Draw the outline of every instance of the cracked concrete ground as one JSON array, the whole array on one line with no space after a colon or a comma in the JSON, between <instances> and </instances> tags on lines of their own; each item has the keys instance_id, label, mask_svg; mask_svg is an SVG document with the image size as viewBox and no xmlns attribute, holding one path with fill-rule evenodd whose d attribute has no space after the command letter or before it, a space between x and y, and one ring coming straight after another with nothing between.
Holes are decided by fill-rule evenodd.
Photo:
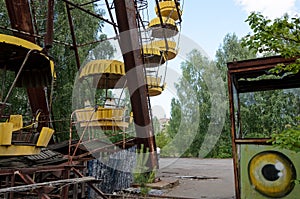
<instances>
[{"instance_id":1,"label":"cracked concrete ground","mask_svg":"<svg viewBox=\"0 0 300 199\"><path fill-rule=\"evenodd\" d=\"M179 185L176 186L167 190L164 195L182 197L201 199L201 198L214 199L230 199L235 198L234 187L234 183L233 164L232 159L208 159L186 158L160 158L159 163L160 168L158 172L157 177L159 177L163 180L172 179L179 179Z\"/></svg>"}]
</instances>

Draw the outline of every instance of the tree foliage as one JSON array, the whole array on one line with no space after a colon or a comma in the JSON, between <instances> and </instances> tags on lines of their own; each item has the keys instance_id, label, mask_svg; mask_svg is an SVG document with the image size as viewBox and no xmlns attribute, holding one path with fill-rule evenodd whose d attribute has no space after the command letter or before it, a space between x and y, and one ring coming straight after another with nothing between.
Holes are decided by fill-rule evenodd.
<instances>
[{"instance_id":1,"label":"tree foliage","mask_svg":"<svg viewBox=\"0 0 300 199\"><path fill-rule=\"evenodd\" d=\"M270 138L274 132L279 132L283 130L286 124L295 125L297 122L295 116L300 113L299 105L300 101L299 95L292 90L272 90L268 91L249 93L245 93L240 95L242 128L243 132L243 137L248 138L253 138L257 137L266 138Z\"/></svg>"},{"instance_id":2,"label":"tree foliage","mask_svg":"<svg viewBox=\"0 0 300 199\"><path fill-rule=\"evenodd\" d=\"M211 114L211 108L214 106L224 106L224 104L215 102L215 99L218 99L217 95L220 94L218 86L214 87L221 80L214 71L213 62L209 60L198 51L193 49L188 55L186 61L181 63L182 77L176 86L178 99L173 99L171 105L171 117L167 131L170 136L174 140L174 146L176 146L177 154L185 156L191 156L196 157L200 155L201 151L205 151L208 149L203 145L207 146L219 136L212 133L208 135L209 128L214 128L218 123L219 118ZM205 145L202 144L205 140ZM180 139L176 138L180 137Z\"/></svg>"},{"instance_id":3,"label":"tree foliage","mask_svg":"<svg viewBox=\"0 0 300 199\"><path fill-rule=\"evenodd\" d=\"M237 37L235 33L228 33L224 38L222 43L216 52L216 58L215 63L218 68L221 72L223 80L224 87L226 88L226 97L228 92L227 85L227 63L232 61L239 60L251 59L256 57L255 52L246 48L241 44L241 40ZM224 127L222 131L221 135L217 143L213 149L210 154L211 157L220 157L222 158L227 157L231 157L231 134L230 130L232 129L230 127L229 108L226 115Z\"/></svg>"},{"instance_id":4,"label":"tree foliage","mask_svg":"<svg viewBox=\"0 0 300 199\"><path fill-rule=\"evenodd\" d=\"M280 18L273 19L273 21L262 15L263 14L253 12L249 16L245 22L248 22L250 27L253 31L253 34L246 35L243 39L243 45L248 47L256 52L269 55L272 54L280 55L286 58L290 58L299 57L300 53L300 17L294 17L290 18L287 14ZM284 67L280 65L274 70L278 73L285 71L296 73L300 71L300 59L297 59L296 62Z\"/></svg>"},{"instance_id":5,"label":"tree foliage","mask_svg":"<svg viewBox=\"0 0 300 199\"><path fill-rule=\"evenodd\" d=\"M298 58L300 54L300 17L294 17L290 18L287 14L280 18L274 19L273 21L262 15L262 14L253 12L246 21L250 26L253 31L253 34L249 34L243 38L243 45L248 47L262 54L273 54L280 55L286 58L297 58L295 62L285 66L279 63L272 72L275 74L299 73L300 69L300 59ZM294 97L289 99L293 101L284 101L276 98L277 102L284 104L290 108L285 109L293 118L289 118L294 122L283 120L277 122L285 122L289 128L283 129L282 128L279 134L280 130L276 129L276 131L272 136L272 140L273 144L290 149L298 150L299 128L296 121L300 113L299 108L299 96L298 92L294 92ZM296 98L296 102L292 100Z\"/></svg>"}]
</instances>

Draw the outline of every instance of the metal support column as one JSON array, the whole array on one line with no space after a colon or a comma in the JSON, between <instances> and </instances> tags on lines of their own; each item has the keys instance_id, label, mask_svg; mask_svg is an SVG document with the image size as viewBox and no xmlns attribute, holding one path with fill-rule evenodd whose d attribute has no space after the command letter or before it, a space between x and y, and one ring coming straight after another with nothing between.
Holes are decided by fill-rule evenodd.
<instances>
[{"instance_id":1,"label":"metal support column","mask_svg":"<svg viewBox=\"0 0 300 199\"><path fill-rule=\"evenodd\" d=\"M155 139L153 131L151 122L151 118L149 114L147 89L143 65L143 60L141 50L138 28L136 19L136 8L134 0L114 0L115 6L116 17L118 25L120 36L120 45L122 52L124 61L127 80L131 103L134 119L136 131L137 141L139 146L144 145L144 147L149 149L150 155L149 161L149 165L148 165L151 170L157 166L156 147Z\"/></svg>"}]
</instances>

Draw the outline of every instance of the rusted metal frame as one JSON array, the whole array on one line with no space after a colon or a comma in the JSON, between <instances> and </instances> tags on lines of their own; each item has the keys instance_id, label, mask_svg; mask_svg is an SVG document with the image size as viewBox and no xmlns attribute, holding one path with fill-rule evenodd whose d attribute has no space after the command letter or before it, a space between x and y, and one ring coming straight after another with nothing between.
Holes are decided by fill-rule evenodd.
<instances>
[{"instance_id":1,"label":"rusted metal frame","mask_svg":"<svg viewBox=\"0 0 300 199\"><path fill-rule=\"evenodd\" d=\"M235 119L234 100L233 86L232 82L232 78L229 72L227 73L228 77L228 86L230 111L231 130L231 135L232 149L233 163L234 167L234 171L235 191L236 199L240 199L240 193L239 174L239 164L237 148L236 141L235 143L236 138Z\"/></svg>"},{"instance_id":2,"label":"rusted metal frame","mask_svg":"<svg viewBox=\"0 0 300 199\"><path fill-rule=\"evenodd\" d=\"M69 186L64 186L61 191L62 199L68 199L69 197L68 198L69 192ZM69 170L65 170L63 173L63 179L69 179L70 177L70 172Z\"/></svg>"},{"instance_id":3,"label":"rusted metal frame","mask_svg":"<svg viewBox=\"0 0 300 199\"><path fill-rule=\"evenodd\" d=\"M257 66L259 67L262 66L271 65L275 66L280 63L287 64L293 63L298 58L285 58L281 56L273 56L271 57L266 57L253 59L247 60L236 61L232 62L228 62L227 65L229 70L236 69L249 68L247 67L254 68Z\"/></svg>"},{"instance_id":4,"label":"rusted metal frame","mask_svg":"<svg viewBox=\"0 0 300 199\"><path fill-rule=\"evenodd\" d=\"M2 80L1 85L2 83L0 97L0 101L1 103L4 96L5 85L7 70L6 69L7 65L5 64L3 69L2 72L2 78L1 76ZM1 107L0 105L0 109L1 111ZM0 115L2 115L1 113Z\"/></svg>"},{"instance_id":5,"label":"rusted metal frame","mask_svg":"<svg viewBox=\"0 0 300 199\"><path fill-rule=\"evenodd\" d=\"M287 64L295 62L295 58L287 59L283 58L279 56L273 56L275 57L262 58L250 60L241 61L237 62L231 62L227 64L228 68L228 89L229 93L230 111L231 127L232 145L232 149L234 165L234 172L236 199L240 199L240 177L239 172L240 174L239 162L237 154L237 145L246 144L269 144L266 142L270 139L265 138L251 139L240 138L236 138L235 119L234 105L233 94L233 84L238 84L234 78L234 76L240 74L240 77L244 77L250 74L257 74L261 71L270 69L275 67L279 63ZM239 88L237 88L237 92L240 92ZM239 125L241 125L241 121L239 121ZM237 105L240 107L240 104ZM238 113L239 115L239 110ZM243 75L244 72L244 76Z\"/></svg>"},{"instance_id":6,"label":"rusted metal frame","mask_svg":"<svg viewBox=\"0 0 300 199\"><path fill-rule=\"evenodd\" d=\"M39 35L39 30L37 24L36 13L34 3L34 1L30 1L30 8L32 13L32 17L34 32L35 34ZM40 45L40 43L39 39L36 39L36 43Z\"/></svg>"},{"instance_id":7,"label":"rusted metal frame","mask_svg":"<svg viewBox=\"0 0 300 199\"><path fill-rule=\"evenodd\" d=\"M107 19L103 18L101 15L93 13L90 11L83 8L78 5L67 0L63 0L66 4L70 5L88 14L101 20L105 22L114 26L118 26L116 24L112 22Z\"/></svg>"},{"instance_id":8,"label":"rusted metal frame","mask_svg":"<svg viewBox=\"0 0 300 199\"><path fill-rule=\"evenodd\" d=\"M72 163L72 160L76 153L83 139L84 135L87 130L87 126L88 128L90 121L91 123L92 118L97 110L98 109L97 105L94 109L94 110L91 115L89 121L87 121L87 123L78 142L76 144L75 148L73 152L73 154L71 154L71 146L72 146L70 142L69 143L69 162ZM70 130L69 139L71 142L72 136L72 119L76 111L76 110L72 113L70 121Z\"/></svg>"},{"instance_id":9,"label":"rusted metal frame","mask_svg":"<svg viewBox=\"0 0 300 199\"><path fill-rule=\"evenodd\" d=\"M22 174L21 172L17 171L14 173L21 177L22 180L27 184L34 184L35 183L33 179L31 178L26 174Z\"/></svg>"},{"instance_id":10,"label":"rusted metal frame","mask_svg":"<svg viewBox=\"0 0 300 199\"><path fill-rule=\"evenodd\" d=\"M11 186L14 186L15 184L15 175L14 173L11 177ZM10 192L9 196L11 196L8 198L13 199L14 199L14 192Z\"/></svg>"},{"instance_id":11,"label":"rusted metal frame","mask_svg":"<svg viewBox=\"0 0 300 199\"><path fill-rule=\"evenodd\" d=\"M165 23L164 25L163 21L160 8L159 4L159 0L155 0L158 13L158 17L159 17L162 28L166 27L165 26Z\"/></svg>"},{"instance_id":12,"label":"rusted metal frame","mask_svg":"<svg viewBox=\"0 0 300 199\"><path fill-rule=\"evenodd\" d=\"M143 23L144 21L143 21L141 16L137 8L137 21L140 21L140 23L138 23L138 25L140 27L140 25L139 24L141 24L143 28L144 31L146 31L146 26L144 25L144 23ZM140 29L140 28L139 28Z\"/></svg>"},{"instance_id":13,"label":"rusted metal frame","mask_svg":"<svg viewBox=\"0 0 300 199\"><path fill-rule=\"evenodd\" d=\"M180 10L180 2L179 4L178 0L174 0L175 2L176 9L178 14L180 24L182 21Z\"/></svg>"},{"instance_id":14,"label":"rusted metal frame","mask_svg":"<svg viewBox=\"0 0 300 199\"><path fill-rule=\"evenodd\" d=\"M137 29L136 14L135 4L133 0L115 0L115 9L118 26L120 34L120 45L122 52L125 66L126 76L127 74L128 89L130 93L130 97L131 103L134 119L137 137L137 142L138 146L144 145L144 147L149 149L150 154L149 163L149 169L151 170L157 167L156 146L154 135L151 124L151 118L150 118L147 100L147 89L145 81L144 71L143 64L143 60L140 48L139 41L139 34ZM130 77L128 76L130 73Z\"/></svg>"},{"instance_id":15,"label":"rusted metal frame","mask_svg":"<svg viewBox=\"0 0 300 199\"><path fill-rule=\"evenodd\" d=\"M113 8L110 8L108 1L109 0L105 0L105 2L109 15L112 22L112 23L116 24L113 17L111 10ZM115 34L118 35L118 30L116 26L113 26Z\"/></svg>"},{"instance_id":16,"label":"rusted metal frame","mask_svg":"<svg viewBox=\"0 0 300 199\"><path fill-rule=\"evenodd\" d=\"M104 199L108 199L103 192L90 182L87 182L88 185L99 195ZM71 171L75 172L73 173L79 176L80 177L84 177L84 175L78 170L74 168L72 168Z\"/></svg>"},{"instance_id":17,"label":"rusted metal frame","mask_svg":"<svg viewBox=\"0 0 300 199\"><path fill-rule=\"evenodd\" d=\"M22 64L19 69L18 73L17 73L13 82L6 96L6 97L3 102L5 104L8 100L11 94L13 88L14 88L19 77L28 59L31 54L31 53L38 52L40 51L37 50L29 50L26 55L22 63Z\"/></svg>"},{"instance_id":18,"label":"rusted metal frame","mask_svg":"<svg viewBox=\"0 0 300 199\"><path fill-rule=\"evenodd\" d=\"M35 190L36 193L38 191L36 190L41 190L41 193L39 195L40 197L48 199L50 198L48 194L42 193L43 190L50 191L51 193L52 188L50 187L58 186L65 187L63 186L68 186L71 184L76 184L84 182L90 182L95 181L95 178L93 177L85 177L85 176L78 178L69 178L60 180L44 182L36 183L31 179L33 178L23 176L22 180L26 180L27 185L22 185L10 187L8 187L0 189L0 193L4 193L12 191L13 192L24 192L30 190Z\"/></svg>"},{"instance_id":19,"label":"rusted metal frame","mask_svg":"<svg viewBox=\"0 0 300 199\"><path fill-rule=\"evenodd\" d=\"M23 35L30 36L41 39L41 38L45 38L43 36L29 33L27 32L15 29L0 25L0 29L6 30L10 31L14 33L18 33ZM72 44L56 40L53 40L53 43L56 43L62 45L71 47L72 45Z\"/></svg>"},{"instance_id":20,"label":"rusted metal frame","mask_svg":"<svg viewBox=\"0 0 300 199\"><path fill-rule=\"evenodd\" d=\"M68 169L69 167L65 165L57 165L53 166L47 165L49 166L36 167L32 168L28 168L10 169L0 169L0 176L7 175L12 175L16 172L21 172L23 174L42 173L43 172L51 172L62 171Z\"/></svg>"},{"instance_id":21,"label":"rusted metal frame","mask_svg":"<svg viewBox=\"0 0 300 199\"><path fill-rule=\"evenodd\" d=\"M4 187L10 186L9 185L9 177L11 176L5 176L5 183ZM9 193L5 193L4 196L4 198L9 198ZM2 188L2 187L1 186L1 188Z\"/></svg>"},{"instance_id":22,"label":"rusted metal frame","mask_svg":"<svg viewBox=\"0 0 300 199\"><path fill-rule=\"evenodd\" d=\"M102 1L100 0L94 0L92 1L78 5L80 6L84 6L97 2Z\"/></svg>"},{"instance_id":23,"label":"rusted metal frame","mask_svg":"<svg viewBox=\"0 0 300 199\"><path fill-rule=\"evenodd\" d=\"M235 143L238 144L260 144L271 145L270 141L269 143L270 139L271 138L237 138L236 140L235 138Z\"/></svg>"},{"instance_id":24,"label":"rusted metal frame","mask_svg":"<svg viewBox=\"0 0 300 199\"><path fill-rule=\"evenodd\" d=\"M29 185L31 184L35 184L34 180L27 174L23 174L19 172L14 173L18 175L19 175L24 182ZM34 191L38 194L38 196L42 198L43 199L51 199L48 195L44 193L39 189L35 189Z\"/></svg>"},{"instance_id":25,"label":"rusted metal frame","mask_svg":"<svg viewBox=\"0 0 300 199\"><path fill-rule=\"evenodd\" d=\"M121 130L120 132L114 133L115 134L101 136L97 138L93 138L86 141L81 141L80 143L84 145L87 145L91 142L95 141L99 141L104 144L110 145L112 144L107 143L102 141L102 142L100 141L101 139L110 138L115 136L124 134ZM71 145L72 147L77 146L77 142L76 144L73 144ZM112 143L115 144L119 144L117 143Z\"/></svg>"},{"instance_id":26,"label":"rusted metal frame","mask_svg":"<svg viewBox=\"0 0 300 199\"><path fill-rule=\"evenodd\" d=\"M116 36L108 38L105 39L102 39L94 41L81 44L77 44L77 47L83 47L84 46L93 44L105 41L112 40L112 39L116 40L119 38Z\"/></svg>"},{"instance_id":27,"label":"rusted metal frame","mask_svg":"<svg viewBox=\"0 0 300 199\"><path fill-rule=\"evenodd\" d=\"M44 40L46 50L51 49L53 44L54 26L54 0L48 0L48 5L47 18L47 22L46 31L45 42Z\"/></svg>"},{"instance_id":28,"label":"rusted metal frame","mask_svg":"<svg viewBox=\"0 0 300 199\"><path fill-rule=\"evenodd\" d=\"M71 15L71 11L68 3L66 1L66 7L68 19L69 24L71 33L71 37L72 37L73 44L72 48L73 48L75 54L75 58L77 66L77 69L80 69L80 62L78 50L77 45L75 33L74 28L73 20Z\"/></svg>"},{"instance_id":29,"label":"rusted metal frame","mask_svg":"<svg viewBox=\"0 0 300 199\"><path fill-rule=\"evenodd\" d=\"M6 6L10 20L11 24L11 27L20 30L33 34L34 32L32 21L31 19L32 19L30 10L29 1L27 0L14 1L10 0L5 0ZM34 37L30 36L21 35L15 32L15 36L25 39L34 43L36 43Z\"/></svg>"},{"instance_id":30,"label":"rusted metal frame","mask_svg":"<svg viewBox=\"0 0 300 199\"><path fill-rule=\"evenodd\" d=\"M122 141L116 142L117 143L108 144L105 146L95 149L91 151L89 151L85 153L75 156L75 155L72 156L72 160L80 160L80 159L92 154L98 152L102 152L102 150L104 150L109 147L110 147L123 143L123 139ZM118 150L113 150L115 151L113 152L118 152ZM121 150L121 149L119 150L120 152Z\"/></svg>"},{"instance_id":31,"label":"rusted metal frame","mask_svg":"<svg viewBox=\"0 0 300 199\"><path fill-rule=\"evenodd\" d=\"M169 46L168 48L168 44L167 39L165 35L166 35L165 31L165 27L166 27L163 21L160 9L159 2L158 0L154 0L156 1L157 11L158 9L158 14L162 28L163 28L164 40L165 40L166 50L168 50Z\"/></svg>"},{"instance_id":32,"label":"rusted metal frame","mask_svg":"<svg viewBox=\"0 0 300 199\"><path fill-rule=\"evenodd\" d=\"M73 199L77 199L78 195L78 183L77 183L73 185L72 193L73 197L72 196Z\"/></svg>"},{"instance_id":33,"label":"rusted metal frame","mask_svg":"<svg viewBox=\"0 0 300 199\"><path fill-rule=\"evenodd\" d=\"M267 64L269 65L257 66L251 67L237 68L229 69L230 73L234 74L241 73L249 74L257 72L264 70L269 70L273 68L275 68L273 67L277 65L275 64Z\"/></svg>"},{"instance_id":34,"label":"rusted metal frame","mask_svg":"<svg viewBox=\"0 0 300 199\"><path fill-rule=\"evenodd\" d=\"M268 71L276 66L277 64L282 63L286 65L295 62L296 58L285 59L285 58L278 56L273 56L275 57L261 58L254 60L248 60L236 62L232 62L228 63L228 67L229 71L234 79L234 83L239 91L239 93L249 92L253 92L267 90L279 89L290 88L294 88L299 87L300 83L298 85L298 77L293 77L291 78L287 77L280 79L272 79L252 81L238 81L239 78L255 78L268 73Z\"/></svg>"}]
</instances>

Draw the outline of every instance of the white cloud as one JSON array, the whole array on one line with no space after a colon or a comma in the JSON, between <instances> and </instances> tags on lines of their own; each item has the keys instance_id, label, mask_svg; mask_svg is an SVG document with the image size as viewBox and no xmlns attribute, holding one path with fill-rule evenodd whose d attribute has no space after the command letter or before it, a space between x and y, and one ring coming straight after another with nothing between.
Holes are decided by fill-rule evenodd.
<instances>
[{"instance_id":1,"label":"white cloud","mask_svg":"<svg viewBox=\"0 0 300 199\"><path fill-rule=\"evenodd\" d=\"M266 16L271 19L282 17L286 12L290 15L295 15L296 13L295 4L296 6L296 0L234 0L237 4L241 6L248 14L253 11L257 12L261 12L264 16Z\"/></svg>"}]
</instances>

